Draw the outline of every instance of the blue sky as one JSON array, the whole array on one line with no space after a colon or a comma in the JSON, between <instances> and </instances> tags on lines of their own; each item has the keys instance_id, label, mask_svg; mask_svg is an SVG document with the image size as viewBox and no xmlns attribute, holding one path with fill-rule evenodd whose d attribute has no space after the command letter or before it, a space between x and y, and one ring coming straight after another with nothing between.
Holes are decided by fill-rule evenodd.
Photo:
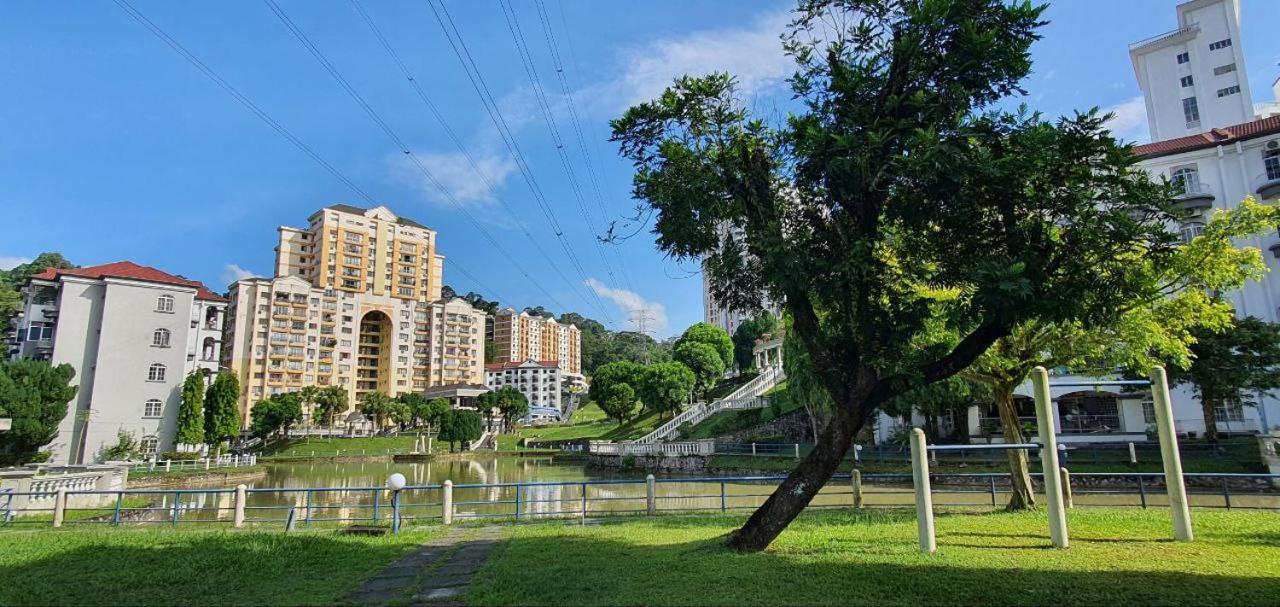
<instances>
[{"instance_id":1,"label":"blue sky","mask_svg":"<svg viewBox=\"0 0 1280 607\"><path fill-rule=\"evenodd\" d=\"M425 1L360 0L364 8L486 178L480 179L348 0L277 0L277 4L409 149L408 157L356 104L263 2L177 3L131 0L135 7L374 200L440 231L440 250L449 258L445 282L463 291L475 289L514 305L574 310L624 328L640 309L658 336L670 335L701 319L701 294L696 265L663 258L645 233L621 244L596 246L593 236L632 213L629 169L606 139L608 121L632 103L652 97L676 74L731 70L762 108L785 103L784 78L791 70L776 41L792 3L758 0L651 0L642 3L542 0L553 36L548 41L536 3L526 0L510 3L576 181L569 178L498 0L443 0L558 227L549 222ZM271 273L277 225L302 225L313 210L339 201L368 207L369 202L272 130L109 0L86 0L73 4L7 0L0 4L0 208L12 224L0 241L0 268L54 249L83 265L128 259L205 281L219 290L238 275ZM1051 5L1043 40L1034 47L1036 72L1027 82L1029 106L1052 115L1095 106L1117 109L1116 131L1135 140L1145 139L1145 122L1126 44L1173 28L1175 0L1068 0ZM1280 40L1264 34L1280 30L1280 14L1270 0L1243 0L1244 45L1255 101L1270 100L1270 84L1280 72ZM578 142L579 126L596 180L592 182ZM441 194L414 162L415 157L449 194ZM578 259L568 260L555 228ZM558 47L563 87L550 48ZM564 88L579 120L574 122Z\"/></svg>"}]
</instances>

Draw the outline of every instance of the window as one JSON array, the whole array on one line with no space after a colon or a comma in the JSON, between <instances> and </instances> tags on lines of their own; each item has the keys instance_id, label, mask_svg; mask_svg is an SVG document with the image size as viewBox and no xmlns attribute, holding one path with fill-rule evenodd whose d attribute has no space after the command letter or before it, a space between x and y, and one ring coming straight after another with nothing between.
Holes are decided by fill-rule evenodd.
<instances>
[{"instance_id":1,"label":"window","mask_svg":"<svg viewBox=\"0 0 1280 607\"><path fill-rule=\"evenodd\" d=\"M158 399L149 399L144 404L144 410L143 417L148 418L158 418L162 416L162 410L163 406L161 401Z\"/></svg>"},{"instance_id":2,"label":"window","mask_svg":"<svg viewBox=\"0 0 1280 607\"><path fill-rule=\"evenodd\" d=\"M158 297L155 311L168 313L172 313L174 308L174 297L168 294L164 294Z\"/></svg>"},{"instance_id":3,"label":"window","mask_svg":"<svg viewBox=\"0 0 1280 607\"><path fill-rule=\"evenodd\" d=\"M1198 175L1198 171L1196 167L1184 167L1171 170L1171 180L1183 193L1193 193L1201 191Z\"/></svg>"},{"instance_id":4,"label":"window","mask_svg":"<svg viewBox=\"0 0 1280 607\"><path fill-rule=\"evenodd\" d=\"M33 322L28 328L27 341L48 341L52 339L53 326L51 323L37 322Z\"/></svg>"},{"instance_id":5,"label":"window","mask_svg":"<svg viewBox=\"0 0 1280 607\"><path fill-rule=\"evenodd\" d=\"M1241 90L1240 86L1236 85L1217 90L1217 97L1223 97L1235 94L1238 94Z\"/></svg>"},{"instance_id":6,"label":"window","mask_svg":"<svg viewBox=\"0 0 1280 607\"><path fill-rule=\"evenodd\" d=\"M1232 40L1230 38L1211 43L1209 46L1209 50L1218 50L1232 46Z\"/></svg>"},{"instance_id":7,"label":"window","mask_svg":"<svg viewBox=\"0 0 1280 607\"><path fill-rule=\"evenodd\" d=\"M164 328L158 328L153 333L153 341L152 346L157 347L166 348L170 347L170 339L171 335L169 330Z\"/></svg>"},{"instance_id":8,"label":"window","mask_svg":"<svg viewBox=\"0 0 1280 607\"><path fill-rule=\"evenodd\" d=\"M1264 151L1263 157L1266 174L1268 180L1280 180L1280 148L1276 149Z\"/></svg>"},{"instance_id":9,"label":"window","mask_svg":"<svg viewBox=\"0 0 1280 607\"><path fill-rule=\"evenodd\" d=\"M166 372L166 368L163 364L155 363L150 366L148 372L148 381L157 382L161 382L165 381Z\"/></svg>"},{"instance_id":10,"label":"window","mask_svg":"<svg viewBox=\"0 0 1280 607\"><path fill-rule=\"evenodd\" d=\"M1193 77L1189 75L1180 78L1180 82L1182 87L1189 87L1193 86Z\"/></svg>"},{"instance_id":11,"label":"window","mask_svg":"<svg viewBox=\"0 0 1280 607\"><path fill-rule=\"evenodd\" d=\"M153 455L157 453L158 449L158 437L154 436L144 436L140 442L140 449L144 455Z\"/></svg>"},{"instance_id":12,"label":"window","mask_svg":"<svg viewBox=\"0 0 1280 607\"><path fill-rule=\"evenodd\" d=\"M1244 422L1244 414L1242 405L1238 402L1228 402L1219 404L1215 408L1215 412L1218 423L1237 422Z\"/></svg>"},{"instance_id":13,"label":"window","mask_svg":"<svg viewBox=\"0 0 1280 607\"><path fill-rule=\"evenodd\" d=\"M1214 68L1214 75L1222 75L1236 71L1236 65L1232 63L1220 66Z\"/></svg>"},{"instance_id":14,"label":"window","mask_svg":"<svg viewBox=\"0 0 1280 607\"><path fill-rule=\"evenodd\" d=\"M1189 222L1182 225L1179 231L1181 241L1185 244L1189 242L1196 237L1201 235L1204 231L1204 224L1199 222Z\"/></svg>"},{"instance_id":15,"label":"window","mask_svg":"<svg viewBox=\"0 0 1280 607\"><path fill-rule=\"evenodd\" d=\"M1189 53L1187 52L1177 54L1176 59L1178 64L1184 64L1189 62Z\"/></svg>"},{"instance_id":16,"label":"window","mask_svg":"<svg viewBox=\"0 0 1280 607\"><path fill-rule=\"evenodd\" d=\"M1200 120L1197 101L1195 97L1189 97L1182 100L1184 112L1184 116L1188 128L1198 128Z\"/></svg>"}]
</instances>

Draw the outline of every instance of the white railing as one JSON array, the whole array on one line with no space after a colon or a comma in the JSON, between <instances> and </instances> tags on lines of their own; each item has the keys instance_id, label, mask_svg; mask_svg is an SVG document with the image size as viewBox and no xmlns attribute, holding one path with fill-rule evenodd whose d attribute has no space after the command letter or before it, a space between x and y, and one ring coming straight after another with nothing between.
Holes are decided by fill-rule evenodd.
<instances>
[{"instance_id":1,"label":"white railing","mask_svg":"<svg viewBox=\"0 0 1280 607\"><path fill-rule=\"evenodd\" d=\"M473 450L482 447L495 437L495 433L489 430L485 430L479 438L468 445L468 450Z\"/></svg>"},{"instance_id":2,"label":"white railing","mask_svg":"<svg viewBox=\"0 0 1280 607\"><path fill-rule=\"evenodd\" d=\"M696 441L659 443L616 443L604 441L590 441L588 449L589 453L598 455L645 456L662 456L666 457L683 456L708 456L715 453L715 441L709 439Z\"/></svg>"},{"instance_id":3,"label":"white railing","mask_svg":"<svg viewBox=\"0 0 1280 607\"><path fill-rule=\"evenodd\" d=\"M146 463L129 465L130 473L193 471L232 467L252 466L257 464L257 455L228 455L212 458L203 458L192 460L154 460Z\"/></svg>"},{"instance_id":4,"label":"white railing","mask_svg":"<svg viewBox=\"0 0 1280 607\"><path fill-rule=\"evenodd\" d=\"M775 365L765 368L759 375L724 397L710 403L698 403L682 412L635 442L645 444L661 441L675 434L679 427L685 423L696 425L708 417L720 411L732 409L747 409L762 408L768 405L768 400L759 397L785 379L785 373L781 365Z\"/></svg>"}]
</instances>

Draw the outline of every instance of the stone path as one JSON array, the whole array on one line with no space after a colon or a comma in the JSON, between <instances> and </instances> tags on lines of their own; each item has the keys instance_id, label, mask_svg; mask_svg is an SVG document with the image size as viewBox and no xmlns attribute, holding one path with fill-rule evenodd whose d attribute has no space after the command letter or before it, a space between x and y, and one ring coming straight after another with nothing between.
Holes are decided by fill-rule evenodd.
<instances>
[{"instance_id":1,"label":"stone path","mask_svg":"<svg viewBox=\"0 0 1280 607\"><path fill-rule=\"evenodd\" d=\"M436 605L461 605L472 577L485 562L499 541L501 529L498 525L471 529L452 527L439 536L424 543L421 548L396 561L367 581L344 599L348 603L369 606L415 604Z\"/></svg>"}]
</instances>

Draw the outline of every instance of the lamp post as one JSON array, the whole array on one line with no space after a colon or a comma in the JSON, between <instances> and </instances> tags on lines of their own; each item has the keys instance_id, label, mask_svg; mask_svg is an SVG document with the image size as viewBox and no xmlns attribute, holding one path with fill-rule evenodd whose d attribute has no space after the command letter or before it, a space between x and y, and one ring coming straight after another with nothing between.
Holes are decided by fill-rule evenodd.
<instances>
[{"instance_id":1,"label":"lamp post","mask_svg":"<svg viewBox=\"0 0 1280 607\"><path fill-rule=\"evenodd\" d=\"M406 479L401 473L393 473L387 479L386 484L386 488L392 491L393 520L392 529L393 534L398 534L400 526L399 494L406 484Z\"/></svg>"}]
</instances>

